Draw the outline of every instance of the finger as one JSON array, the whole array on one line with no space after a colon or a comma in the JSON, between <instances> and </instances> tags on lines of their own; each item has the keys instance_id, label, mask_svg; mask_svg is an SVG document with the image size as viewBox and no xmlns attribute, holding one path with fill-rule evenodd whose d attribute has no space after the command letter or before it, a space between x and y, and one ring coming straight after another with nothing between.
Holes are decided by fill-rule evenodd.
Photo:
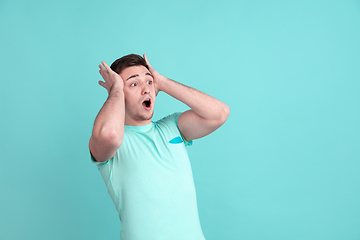
<instances>
[{"instance_id":1,"label":"finger","mask_svg":"<svg viewBox=\"0 0 360 240\"><path fill-rule=\"evenodd\" d=\"M108 71L111 71L111 68L103 61L101 62Z\"/></svg>"},{"instance_id":2,"label":"finger","mask_svg":"<svg viewBox=\"0 0 360 240\"><path fill-rule=\"evenodd\" d=\"M99 66L100 70L105 70L105 68L100 64Z\"/></svg>"},{"instance_id":3,"label":"finger","mask_svg":"<svg viewBox=\"0 0 360 240\"><path fill-rule=\"evenodd\" d=\"M103 87L105 88L105 82L101 81L98 81L98 84Z\"/></svg>"},{"instance_id":4,"label":"finger","mask_svg":"<svg viewBox=\"0 0 360 240\"><path fill-rule=\"evenodd\" d=\"M107 71L104 67L103 69L99 70L100 75L102 76L105 81L105 75L106 77L105 73L106 75Z\"/></svg>"},{"instance_id":5,"label":"finger","mask_svg":"<svg viewBox=\"0 0 360 240\"><path fill-rule=\"evenodd\" d=\"M145 53L144 52L143 56L146 62L146 64L150 67L148 68L152 68L149 62Z\"/></svg>"}]
</instances>

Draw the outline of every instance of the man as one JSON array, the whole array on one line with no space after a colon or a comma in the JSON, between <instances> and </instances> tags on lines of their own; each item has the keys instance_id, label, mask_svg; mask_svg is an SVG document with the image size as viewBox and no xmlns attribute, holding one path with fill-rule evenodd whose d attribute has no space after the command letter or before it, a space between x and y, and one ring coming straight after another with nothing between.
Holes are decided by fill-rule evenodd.
<instances>
[{"instance_id":1,"label":"man","mask_svg":"<svg viewBox=\"0 0 360 240\"><path fill-rule=\"evenodd\" d=\"M192 140L206 136L221 126L226 120L229 114L229 107L224 103L204 93L171 80L161 75L151 67L146 56L142 57L134 54L130 54L115 61L110 67L103 61L99 71L104 81L99 81L100 85L108 91L108 98L99 112L95 120L89 146L93 161L97 165L119 214L121 225L120 236L122 240L197 240L204 239L199 220L194 183L190 164L185 146L192 144ZM156 96L161 90L192 108L184 113L175 113L156 122L152 122L154 108Z\"/></svg>"}]
</instances>

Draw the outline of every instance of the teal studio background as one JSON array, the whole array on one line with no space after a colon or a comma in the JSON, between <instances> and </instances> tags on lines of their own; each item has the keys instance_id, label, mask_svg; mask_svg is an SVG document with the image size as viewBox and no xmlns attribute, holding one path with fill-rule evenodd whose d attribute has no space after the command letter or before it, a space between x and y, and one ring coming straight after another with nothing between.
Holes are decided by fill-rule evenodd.
<instances>
[{"instance_id":1,"label":"teal studio background","mask_svg":"<svg viewBox=\"0 0 360 240\"><path fill-rule=\"evenodd\" d=\"M119 239L120 223L116 211L97 168L90 160L88 145L94 119L107 96L107 91L97 84L101 77L98 72L98 65L103 60L109 64L119 57L128 53L147 54L152 66L166 76L203 91L227 103L231 110L229 120L216 132L195 142L188 148L196 186L200 219L207 240L230 239L263 240L317 240L360 239L360 26L360 2L355 0L249 1L48 1L0 0L1 63L0 114L0 239ZM161 92L158 97L154 120L177 111L185 111L187 107Z\"/></svg>"}]
</instances>

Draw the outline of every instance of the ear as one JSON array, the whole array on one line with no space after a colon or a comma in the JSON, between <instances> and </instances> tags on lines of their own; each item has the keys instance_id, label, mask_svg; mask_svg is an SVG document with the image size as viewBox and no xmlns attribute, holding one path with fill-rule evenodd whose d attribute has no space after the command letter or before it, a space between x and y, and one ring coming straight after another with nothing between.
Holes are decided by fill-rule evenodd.
<instances>
[{"instance_id":1,"label":"ear","mask_svg":"<svg viewBox=\"0 0 360 240\"><path fill-rule=\"evenodd\" d=\"M156 86L155 84L155 91L156 97L158 95L159 91L157 87Z\"/></svg>"}]
</instances>

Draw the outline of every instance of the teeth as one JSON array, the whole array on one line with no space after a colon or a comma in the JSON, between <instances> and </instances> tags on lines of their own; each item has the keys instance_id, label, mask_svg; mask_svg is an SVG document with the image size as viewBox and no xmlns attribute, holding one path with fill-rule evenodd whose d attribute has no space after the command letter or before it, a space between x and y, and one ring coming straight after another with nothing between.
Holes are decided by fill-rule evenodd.
<instances>
[{"instance_id":1,"label":"teeth","mask_svg":"<svg viewBox=\"0 0 360 240\"><path fill-rule=\"evenodd\" d=\"M143 105L146 107L150 107L151 101L150 99L146 99L145 101L144 99Z\"/></svg>"}]
</instances>

